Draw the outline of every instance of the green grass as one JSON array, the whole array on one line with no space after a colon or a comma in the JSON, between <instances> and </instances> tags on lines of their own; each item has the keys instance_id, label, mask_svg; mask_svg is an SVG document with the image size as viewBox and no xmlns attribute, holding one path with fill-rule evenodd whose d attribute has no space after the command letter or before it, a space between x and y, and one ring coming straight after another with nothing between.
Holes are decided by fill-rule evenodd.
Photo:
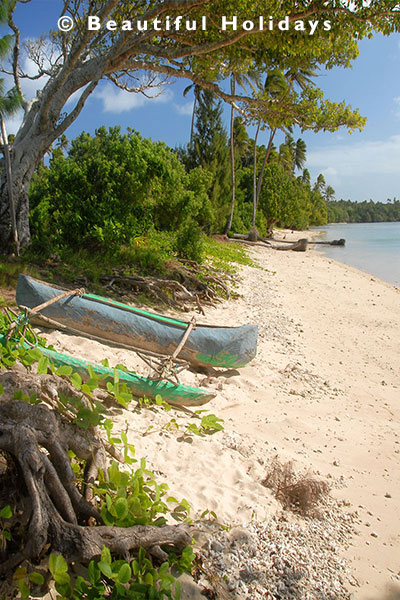
<instances>
[{"instance_id":1,"label":"green grass","mask_svg":"<svg viewBox=\"0 0 400 600\"><path fill-rule=\"evenodd\" d=\"M53 255L45 258L29 249L19 258L4 258L0 264L0 288L15 288L20 273L25 273L35 277L69 287L79 284L87 285L92 292L102 295L110 295L110 290L105 288L100 282L102 276L112 274L114 270L129 275L139 274L145 276L152 275L158 277L176 277L179 260L173 250L172 234L154 232L136 238L131 246L124 246L112 249L107 253L86 249L75 251L64 249ZM237 273L239 265L258 266L247 254L247 248L238 243L222 242L203 235L204 261L223 273L232 274ZM154 304L154 299L143 298L144 303Z\"/></svg>"},{"instance_id":2,"label":"green grass","mask_svg":"<svg viewBox=\"0 0 400 600\"><path fill-rule=\"evenodd\" d=\"M236 273L238 269L238 265L245 265L253 267L259 267L259 265L249 257L245 246L239 243L227 242L221 242L212 238L207 237L204 241L204 254L207 259L209 259L213 266L218 269L227 273Z\"/></svg>"},{"instance_id":3,"label":"green grass","mask_svg":"<svg viewBox=\"0 0 400 600\"><path fill-rule=\"evenodd\" d=\"M15 288L18 279L19 273L27 273L33 276L38 276L39 271L26 260L20 260L13 257L8 259L8 258L1 257L0 268L0 288Z\"/></svg>"}]
</instances>

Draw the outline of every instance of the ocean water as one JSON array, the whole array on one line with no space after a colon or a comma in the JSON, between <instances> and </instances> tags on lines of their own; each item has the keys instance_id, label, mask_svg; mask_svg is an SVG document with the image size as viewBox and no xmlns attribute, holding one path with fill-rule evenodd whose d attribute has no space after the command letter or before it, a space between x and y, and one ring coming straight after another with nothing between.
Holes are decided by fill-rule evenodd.
<instances>
[{"instance_id":1,"label":"ocean water","mask_svg":"<svg viewBox=\"0 0 400 600\"><path fill-rule=\"evenodd\" d=\"M334 224L315 228L324 232L321 240L331 240L343 238L347 241L344 247L318 245L314 246L327 256L371 274L393 285L400 287L400 222L393 223Z\"/></svg>"}]
</instances>

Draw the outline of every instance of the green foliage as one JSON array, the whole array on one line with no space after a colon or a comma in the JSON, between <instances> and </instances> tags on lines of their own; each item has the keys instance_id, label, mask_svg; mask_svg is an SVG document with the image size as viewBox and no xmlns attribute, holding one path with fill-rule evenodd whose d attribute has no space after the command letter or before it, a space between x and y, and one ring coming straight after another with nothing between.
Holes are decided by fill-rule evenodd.
<instances>
[{"instance_id":1,"label":"green foliage","mask_svg":"<svg viewBox=\"0 0 400 600\"><path fill-rule=\"evenodd\" d=\"M7 522L7 520L11 519L13 515L13 511L10 505L5 505L0 510L0 558L6 552L7 544L11 539L11 534Z\"/></svg>"},{"instance_id":2,"label":"green foliage","mask_svg":"<svg viewBox=\"0 0 400 600\"><path fill-rule=\"evenodd\" d=\"M177 233L176 240L176 248L178 256L179 257L195 261L199 263L202 263L203 247L203 235L199 227L192 218L188 218L180 227Z\"/></svg>"},{"instance_id":3,"label":"green foliage","mask_svg":"<svg viewBox=\"0 0 400 600\"><path fill-rule=\"evenodd\" d=\"M37 373L46 373L49 369L59 376L67 378L77 389L82 391L82 399L58 396L59 411L80 427L86 429L99 426L105 430L110 445L122 444L126 467L122 471L116 462L112 463L105 474L100 472L98 480L93 486L101 515L105 524L120 527L139 525L163 526L167 523L167 515L178 521L189 521L190 505L185 499L179 500L167 494L169 488L166 483L158 483L154 475L146 466L145 460L141 458L138 469L129 466L138 461L134 458L135 448L128 441L126 433L122 432L118 438L112 436L113 422L106 417L104 406L93 399L93 392L100 383L100 378L89 368L89 379L84 382L79 374L73 373L71 367L63 366L57 369L43 356L38 348L25 350L13 340L0 348L0 366L8 367L18 361L26 365L37 363ZM131 561L114 560L108 548L104 547L99 561L90 561L86 577L71 578L69 567L62 555L50 554L48 568L60 599L71 599L78 600L103 598L156 599L180 599L180 585L171 572L172 567L181 572L192 571L195 556L191 547L185 548L179 557L171 553L166 561L158 567L154 566L143 548ZM32 586L41 586L45 583L43 574L35 571L29 572L26 567L20 567L13 573L22 599L31 597ZM0 509L0 554L5 548L5 544L11 540L11 534L6 522L13 514L11 507L7 505ZM118 371L115 370L114 381L107 386L109 392L118 402L124 404L133 398L119 380ZM202 419L204 431L211 432L221 428L220 421L215 415L208 415ZM82 480L83 466L70 451L71 465L78 481ZM15 398L36 404L38 398L25 396L16 390ZM0 313L0 334L9 328L8 319ZM161 397L157 397L154 405L170 409ZM89 406L83 399L90 400Z\"/></svg>"},{"instance_id":4,"label":"green foliage","mask_svg":"<svg viewBox=\"0 0 400 600\"><path fill-rule=\"evenodd\" d=\"M139 468L132 472L120 471L117 463L113 462L109 468L106 477L101 475L94 489L100 500L100 512L106 525L125 527L136 525L166 525L165 515L172 510L165 497L169 486L165 483L157 484L153 473L146 468L145 460L141 459ZM188 519L190 508L187 504L187 509L181 519ZM174 499L177 506L182 506L182 503Z\"/></svg>"},{"instance_id":5,"label":"green foliage","mask_svg":"<svg viewBox=\"0 0 400 600\"><path fill-rule=\"evenodd\" d=\"M400 201L395 198L392 200L389 199L386 203L369 201L357 202L346 201L342 200L338 201L327 201L326 205L329 223L345 222L350 223L379 222L400 222Z\"/></svg>"},{"instance_id":6,"label":"green foliage","mask_svg":"<svg viewBox=\"0 0 400 600\"><path fill-rule=\"evenodd\" d=\"M179 155L192 177L202 171L207 175L203 179L205 184L210 207L208 221L201 223L207 233L224 230L229 212L230 192L231 187L230 180L230 175L228 137L222 122L222 103L210 90L203 90L196 107L195 116L195 124L196 128L193 138L193 144L184 149L180 149Z\"/></svg>"},{"instance_id":7,"label":"green foliage","mask_svg":"<svg viewBox=\"0 0 400 600\"><path fill-rule=\"evenodd\" d=\"M95 138L83 132L77 139L72 141L67 157L59 153L54 155L48 168L43 167L33 179L30 191L32 233L35 249L46 252L62 249L95 248L107 253L123 245L131 246L135 238L153 230L175 230L188 214L207 213L208 198L202 189L202 180L187 175L183 166L174 153L161 142L156 143L131 130L122 135L119 127L107 129L103 127L96 132Z\"/></svg>"},{"instance_id":8,"label":"green foliage","mask_svg":"<svg viewBox=\"0 0 400 600\"><path fill-rule=\"evenodd\" d=\"M202 437L206 435L211 435L224 430L223 424L224 420L211 413L204 415L201 418L200 416L204 411L198 409L195 413L201 422L186 422L184 425L184 435L186 438L194 435ZM173 416L162 428L168 431L181 431L181 426ZM151 433L153 429L151 425L145 434Z\"/></svg>"},{"instance_id":9,"label":"green foliage","mask_svg":"<svg viewBox=\"0 0 400 600\"><path fill-rule=\"evenodd\" d=\"M238 270L238 265L246 265L256 267L258 266L248 255L242 244L230 242L220 242L212 238L206 238L204 241L205 254L216 269L229 273L234 273Z\"/></svg>"}]
</instances>

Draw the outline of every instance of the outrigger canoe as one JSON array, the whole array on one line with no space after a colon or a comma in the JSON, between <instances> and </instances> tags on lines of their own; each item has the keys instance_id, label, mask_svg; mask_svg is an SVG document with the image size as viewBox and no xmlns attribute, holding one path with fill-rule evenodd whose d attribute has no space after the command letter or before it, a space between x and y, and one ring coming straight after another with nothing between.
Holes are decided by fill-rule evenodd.
<instances>
[{"instance_id":1,"label":"outrigger canoe","mask_svg":"<svg viewBox=\"0 0 400 600\"><path fill-rule=\"evenodd\" d=\"M155 398L158 394L165 401L172 405L185 406L200 406L213 399L216 395L200 388L195 388L180 384L176 385L168 381L154 380L133 373L111 368L42 347L37 347L48 360L57 367L64 366L69 366L82 377L83 381L90 378L89 368L93 369L94 373L101 378L100 384L105 385L108 381L114 383L115 372L117 372L120 383L125 383L130 391L135 396L140 397ZM0 344L6 344L6 335L0 335ZM23 346L27 349L32 347L25 342Z\"/></svg>"},{"instance_id":2,"label":"outrigger canoe","mask_svg":"<svg viewBox=\"0 0 400 600\"><path fill-rule=\"evenodd\" d=\"M30 316L31 323L56 328L55 323L76 333L91 336L99 340L146 352L167 356L173 355L189 326L188 322L145 311L116 301L92 294L70 295L43 309L40 313ZM198 325L192 330L179 354L179 358L194 366L206 366L232 368L243 367L256 356L258 326L251 324L247 324L237 327ZM21 273L18 280L16 295L17 305L32 309L60 295L64 290ZM41 319L40 315L49 318L53 324Z\"/></svg>"}]
</instances>

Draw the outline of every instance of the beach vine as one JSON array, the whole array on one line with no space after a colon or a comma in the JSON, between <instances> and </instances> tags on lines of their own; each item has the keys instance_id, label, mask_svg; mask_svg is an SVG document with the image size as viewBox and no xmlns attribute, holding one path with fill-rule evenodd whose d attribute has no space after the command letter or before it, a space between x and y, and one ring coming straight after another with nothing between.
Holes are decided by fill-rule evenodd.
<instances>
[{"instance_id":1,"label":"beach vine","mask_svg":"<svg viewBox=\"0 0 400 600\"><path fill-rule=\"evenodd\" d=\"M126 408L133 398L125 384L119 382L117 368L113 380L105 382L103 377L89 370L89 377L85 380L69 366L56 367L40 352L40 347L23 347L24 337L17 344L15 339L0 345L0 403L0 577L5 578L0 585L0 598L9 597L17 591L22 599L44 594L53 587L61 600L91 598L180 599L179 573L192 572L195 556L192 545L190 506L187 500L170 495L168 483L159 483L143 458L137 459L134 445L130 443L125 432L113 433L113 424L103 403L96 396L100 390L117 403ZM200 423L187 423L187 433L198 435L222 430L222 420L213 415L196 415ZM168 410L172 408L158 396L153 403L146 399L136 405ZM9 318L0 312L0 334L9 330ZM25 339L32 338L28 331Z\"/></svg>"}]
</instances>

